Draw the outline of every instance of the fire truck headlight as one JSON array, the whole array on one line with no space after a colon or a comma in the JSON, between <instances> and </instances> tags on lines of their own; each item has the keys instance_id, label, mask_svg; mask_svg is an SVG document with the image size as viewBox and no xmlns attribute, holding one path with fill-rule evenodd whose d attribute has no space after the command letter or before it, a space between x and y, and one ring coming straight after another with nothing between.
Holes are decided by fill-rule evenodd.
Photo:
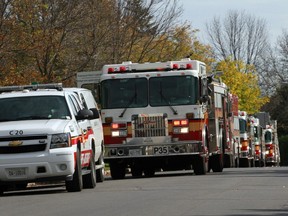
<instances>
[{"instance_id":1,"label":"fire truck headlight","mask_svg":"<svg viewBox=\"0 0 288 216\"><path fill-rule=\"evenodd\" d=\"M50 149L58 148L69 147L71 146L71 142L70 135L69 133L62 133L60 134L56 134L52 135L51 140Z\"/></svg>"},{"instance_id":2,"label":"fire truck headlight","mask_svg":"<svg viewBox=\"0 0 288 216\"><path fill-rule=\"evenodd\" d=\"M265 154L268 155L269 153L269 151L265 151Z\"/></svg>"},{"instance_id":3,"label":"fire truck headlight","mask_svg":"<svg viewBox=\"0 0 288 216\"><path fill-rule=\"evenodd\" d=\"M112 131L112 137L126 137L127 135L127 131L125 130L118 130L116 131Z\"/></svg>"}]
</instances>

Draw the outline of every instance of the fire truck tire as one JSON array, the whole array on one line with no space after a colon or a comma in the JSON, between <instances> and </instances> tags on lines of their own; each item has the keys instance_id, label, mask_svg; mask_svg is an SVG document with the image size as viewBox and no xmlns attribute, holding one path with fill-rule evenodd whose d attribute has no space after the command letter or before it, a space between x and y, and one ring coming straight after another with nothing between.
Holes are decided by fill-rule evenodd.
<instances>
[{"instance_id":1,"label":"fire truck tire","mask_svg":"<svg viewBox=\"0 0 288 216\"><path fill-rule=\"evenodd\" d=\"M205 175L207 172L208 166L208 162L205 162L205 158L201 156L194 158L192 166L193 166L194 174L197 175Z\"/></svg>"},{"instance_id":2,"label":"fire truck tire","mask_svg":"<svg viewBox=\"0 0 288 216\"><path fill-rule=\"evenodd\" d=\"M104 161L103 152L102 152L99 158L98 163L99 165L103 165L103 167L99 169L96 170L96 176L97 182L103 182L105 179L105 165Z\"/></svg>"},{"instance_id":3,"label":"fire truck tire","mask_svg":"<svg viewBox=\"0 0 288 216\"><path fill-rule=\"evenodd\" d=\"M144 172L145 177L153 177L155 174L155 169L153 168L146 168L145 167Z\"/></svg>"},{"instance_id":4,"label":"fire truck tire","mask_svg":"<svg viewBox=\"0 0 288 216\"><path fill-rule=\"evenodd\" d=\"M142 177L143 171L143 170L140 166L136 165L134 165L131 167L131 171L132 177L138 178L136 177Z\"/></svg>"},{"instance_id":5,"label":"fire truck tire","mask_svg":"<svg viewBox=\"0 0 288 216\"><path fill-rule=\"evenodd\" d=\"M83 188L95 188L96 184L96 172L95 168L94 153L93 153L90 158L90 163L89 167L90 173L87 174L83 176Z\"/></svg>"},{"instance_id":6,"label":"fire truck tire","mask_svg":"<svg viewBox=\"0 0 288 216\"><path fill-rule=\"evenodd\" d=\"M255 167L260 167L261 166L260 161L255 161Z\"/></svg>"},{"instance_id":7,"label":"fire truck tire","mask_svg":"<svg viewBox=\"0 0 288 216\"><path fill-rule=\"evenodd\" d=\"M240 158L239 161L239 167L250 167L250 160L247 158Z\"/></svg>"},{"instance_id":8,"label":"fire truck tire","mask_svg":"<svg viewBox=\"0 0 288 216\"><path fill-rule=\"evenodd\" d=\"M256 160L252 159L251 158L250 167L255 167L255 161Z\"/></svg>"},{"instance_id":9,"label":"fire truck tire","mask_svg":"<svg viewBox=\"0 0 288 216\"><path fill-rule=\"evenodd\" d=\"M0 196L2 196L3 195L5 190L5 186L1 185L0 186Z\"/></svg>"},{"instance_id":10,"label":"fire truck tire","mask_svg":"<svg viewBox=\"0 0 288 216\"><path fill-rule=\"evenodd\" d=\"M81 191L83 187L82 171L81 166L81 159L80 150L81 149L77 148L76 159L75 172L74 170L73 179L71 180L66 180L66 190L69 192L74 192Z\"/></svg>"},{"instance_id":11,"label":"fire truck tire","mask_svg":"<svg viewBox=\"0 0 288 216\"><path fill-rule=\"evenodd\" d=\"M214 155L212 156L211 167L214 173L215 172L222 172L223 170L223 155L221 154L216 154L218 155Z\"/></svg>"},{"instance_id":12,"label":"fire truck tire","mask_svg":"<svg viewBox=\"0 0 288 216\"><path fill-rule=\"evenodd\" d=\"M115 162L110 162L110 172L112 179L124 179L125 175L126 168L124 163L118 163L117 161Z\"/></svg>"},{"instance_id":13,"label":"fire truck tire","mask_svg":"<svg viewBox=\"0 0 288 216\"><path fill-rule=\"evenodd\" d=\"M230 155L224 154L224 167L227 168L231 168L232 166L232 160L231 162L232 157Z\"/></svg>"}]
</instances>

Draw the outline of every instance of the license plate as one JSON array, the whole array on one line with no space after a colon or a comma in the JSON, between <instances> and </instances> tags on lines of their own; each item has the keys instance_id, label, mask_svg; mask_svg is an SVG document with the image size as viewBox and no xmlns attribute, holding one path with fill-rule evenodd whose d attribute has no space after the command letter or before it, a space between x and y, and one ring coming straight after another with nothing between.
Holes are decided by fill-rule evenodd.
<instances>
[{"instance_id":1,"label":"license plate","mask_svg":"<svg viewBox=\"0 0 288 216\"><path fill-rule=\"evenodd\" d=\"M9 168L11 169L7 169L8 176L11 177L21 177L26 176L26 169L24 168Z\"/></svg>"},{"instance_id":2,"label":"license plate","mask_svg":"<svg viewBox=\"0 0 288 216\"><path fill-rule=\"evenodd\" d=\"M169 149L168 146L155 146L154 148L153 146L153 151L154 155L159 155L168 154L169 153Z\"/></svg>"},{"instance_id":3,"label":"license plate","mask_svg":"<svg viewBox=\"0 0 288 216\"><path fill-rule=\"evenodd\" d=\"M132 156L138 156L142 154L142 150L140 149L130 149L129 151L129 155Z\"/></svg>"}]
</instances>

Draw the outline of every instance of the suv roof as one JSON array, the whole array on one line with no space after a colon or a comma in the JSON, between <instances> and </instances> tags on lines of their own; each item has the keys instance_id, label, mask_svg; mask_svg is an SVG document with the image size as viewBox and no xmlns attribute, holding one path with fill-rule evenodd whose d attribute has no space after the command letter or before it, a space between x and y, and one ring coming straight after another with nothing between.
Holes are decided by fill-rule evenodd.
<instances>
[{"instance_id":1,"label":"suv roof","mask_svg":"<svg viewBox=\"0 0 288 216\"><path fill-rule=\"evenodd\" d=\"M42 95L40 96L51 95L64 95L63 86L62 88L62 83L57 83L55 84L41 84L33 85L13 86L8 86L0 87L0 97L3 98L7 97L11 97L11 94L13 94L13 97L33 96Z\"/></svg>"},{"instance_id":2,"label":"suv roof","mask_svg":"<svg viewBox=\"0 0 288 216\"><path fill-rule=\"evenodd\" d=\"M63 88L62 83L53 83L51 84L39 84L31 85L13 86L8 86L0 87L0 93L6 92L19 91L28 90L32 91L33 90L35 91L41 89L55 89L59 91L63 90Z\"/></svg>"}]
</instances>

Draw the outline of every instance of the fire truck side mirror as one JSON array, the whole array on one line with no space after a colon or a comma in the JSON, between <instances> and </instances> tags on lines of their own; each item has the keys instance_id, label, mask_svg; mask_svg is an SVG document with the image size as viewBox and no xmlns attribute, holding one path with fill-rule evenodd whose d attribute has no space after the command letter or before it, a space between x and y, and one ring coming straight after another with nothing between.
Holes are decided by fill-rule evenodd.
<instances>
[{"instance_id":1,"label":"fire truck side mirror","mask_svg":"<svg viewBox=\"0 0 288 216\"><path fill-rule=\"evenodd\" d=\"M200 103L204 103L209 102L210 98L208 95L204 95L199 98Z\"/></svg>"}]
</instances>

